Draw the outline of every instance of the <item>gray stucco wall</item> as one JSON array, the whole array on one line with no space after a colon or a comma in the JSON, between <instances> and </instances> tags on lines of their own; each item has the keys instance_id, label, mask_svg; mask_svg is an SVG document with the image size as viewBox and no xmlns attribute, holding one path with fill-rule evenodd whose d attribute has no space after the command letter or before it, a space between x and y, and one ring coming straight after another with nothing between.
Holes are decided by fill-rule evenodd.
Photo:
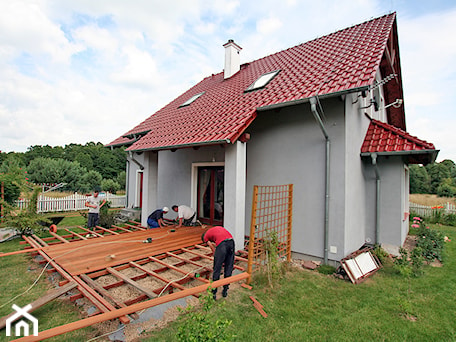
<instances>
[{"instance_id":1,"label":"gray stucco wall","mask_svg":"<svg viewBox=\"0 0 456 342\"><path fill-rule=\"evenodd\" d=\"M359 101L358 94L346 95L345 102L345 151L344 155L345 165L345 181L343 185L345 188L345 225L344 248L342 257L358 249L366 242L373 242L375 235L372 235L374 230L371 222L375 217L375 174L373 170L366 171L365 166L360 157L360 152L370 121L365 114L366 109L360 109L363 105L362 101Z\"/></svg>"},{"instance_id":2,"label":"gray stucco wall","mask_svg":"<svg viewBox=\"0 0 456 342\"><path fill-rule=\"evenodd\" d=\"M247 165L246 230L250 225L253 185L261 185L294 184L292 252L323 258L324 254L325 162L325 139L310 110L309 103L260 113L248 130L252 137L247 146ZM326 117L325 125L331 140L331 150L330 154L331 168L330 201L330 224L329 244L337 247L337 252L328 257L336 260L344 252L345 190L345 143L344 102L337 98L325 100L322 104Z\"/></svg>"},{"instance_id":3,"label":"gray stucco wall","mask_svg":"<svg viewBox=\"0 0 456 342\"><path fill-rule=\"evenodd\" d=\"M324 258L325 160L325 139L311 111L309 102L299 105L258 112L258 116L247 131L252 137L246 144L246 186L244 227L228 216L236 212L236 201L231 192L236 186L232 176L233 170L226 170L236 165L235 158L231 157L234 146L207 146L196 149L188 148L175 151L145 152L134 157L149 169L156 168L156 174L149 172L145 176L157 177L156 196L147 192L153 191L153 180L144 191L149 200L144 202L143 217L159 207L183 204L195 207L194 199L196 190L191 185L195 179L193 163L225 165L225 224L237 226L227 228L238 235L237 240L242 240L242 233L249 234L251 214L253 185L265 185L294 184L292 250L296 254ZM359 110L368 100L358 100L357 94L322 100L326 128L330 139L330 170L328 260L339 260L360 247L366 242L375 242L375 172L369 160L361 160L360 151L370 120L363 114L373 108ZM406 204L403 200L406 181L401 158L378 160L381 173L381 210L380 241L398 245L402 243L408 230L407 222L403 220ZM137 164L129 161L129 207L135 199ZM175 218L175 212L169 212L167 218ZM377 116L382 113L370 113Z\"/></svg>"},{"instance_id":4,"label":"gray stucco wall","mask_svg":"<svg viewBox=\"0 0 456 342\"><path fill-rule=\"evenodd\" d=\"M404 206L404 192L406 190L404 163L401 157L397 156L396 157L380 158L379 163L381 182L381 204L380 209L381 213L380 226L380 242L399 246L404 242L408 229L408 220L404 215L405 210L407 210Z\"/></svg>"}]
</instances>

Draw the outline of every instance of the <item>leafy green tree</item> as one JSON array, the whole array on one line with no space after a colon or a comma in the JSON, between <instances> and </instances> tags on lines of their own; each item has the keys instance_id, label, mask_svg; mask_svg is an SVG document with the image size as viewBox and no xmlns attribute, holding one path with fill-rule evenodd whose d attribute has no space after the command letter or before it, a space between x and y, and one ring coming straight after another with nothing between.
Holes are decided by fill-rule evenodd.
<instances>
[{"instance_id":1,"label":"leafy green tree","mask_svg":"<svg viewBox=\"0 0 456 342\"><path fill-rule=\"evenodd\" d=\"M119 184L120 188L120 190L125 190L126 188L126 173L125 171L121 171L117 176L115 180Z\"/></svg>"},{"instance_id":2,"label":"leafy green tree","mask_svg":"<svg viewBox=\"0 0 456 342\"><path fill-rule=\"evenodd\" d=\"M452 178L447 178L438 186L437 191L437 195L443 197L452 197L456 196L456 186L454 186L454 182Z\"/></svg>"},{"instance_id":3,"label":"leafy green tree","mask_svg":"<svg viewBox=\"0 0 456 342\"><path fill-rule=\"evenodd\" d=\"M456 179L456 165L452 160L446 159L439 164L444 164L448 169L450 172L450 176L452 179Z\"/></svg>"},{"instance_id":4,"label":"leafy green tree","mask_svg":"<svg viewBox=\"0 0 456 342\"><path fill-rule=\"evenodd\" d=\"M62 189L74 191L79 189L81 180L87 172L86 168L82 168L78 162L72 162L62 159L40 158L36 158L30 162L28 169L28 173L31 181L38 184L43 183L67 183Z\"/></svg>"},{"instance_id":5,"label":"leafy green tree","mask_svg":"<svg viewBox=\"0 0 456 342\"><path fill-rule=\"evenodd\" d=\"M102 182L102 176L99 172L91 170L91 171L85 173L82 177L81 181L78 185L77 190L85 192L90 192L96 188L94 187L99 187Z\"/></svg>"},{"instance_id":6,"label":"leafy green tree","mask_svg":"<svg viewBox=\"0 0 456 342\"><path fill-rule=\"evenodd\" d=\"M429 176L425 167L418 165L411 165L409 169L410 185L410 193L429 193L430 189L430 180Z\"/></svg>"},{"instance_id":7,"label":"leafy green tree","mask_svg":"<svg viewBox=\"0 0 456 342\"><path fill-rule=\"evenodd\" d=\"M82 152L79 152L76 157L75 160L75 161L79 162L80 165L88 170L92 170L93 168L93 161L91 156L90 155L90 154Z\"/></svg>"},{"instance_id":8,"label":"leafy green tree","mask_svg":"<svg viewBox=\"0 0 456 342\"><path fill-rule=\"evenodd\" d=\"M101 186L103 190L108 191L115 194L119 189L120 191L120 185L115 181L111 179L103 179L101 183Z\"/></svg>"},{"instance_id":9,"label":"leafy green tree","mask_svg":"<svg viewBox=\"0 0 456 342\"><path fill-rule=\"evenodd\" d=\"M53 147L52 147L48 145L43 146L39 145L34 145L36 146L30 146L25 154L25 160L26 164L29 164L32 160L40 157L43 158L50 158L55 159L60 158L64 159L64 152L63 148L59 146Z\"/></svg>"},{"instance_id":10,"label":"leafy green tree","mask_svg":"<svg viewBox=\"0 0 456 342\"><path fill-rule=\"evenodd\" d=\"M20 185L21 181L19 179L18 175L16 175L9 173L0 173L0 184L3 183L4 198L7 203L12 204L19 198L21 191Z\"/></svg>"},{"instance_id":11,"label":"leafy green tree","mask_svg":"<svg viewBox=\"0 0 456 342\"><path fill-rule=\"evenodd\" d=\"M430 193L436 194L437 193L437 189L444 179L450 178L450 171L448 167L445 163L432 163L434 164L430 164L426 165L426 167L428 174L430 178Z\"/></svg>"},{"instance_id":12,"label":"leafy green tree","mask_svg":"<svg viewBox=\"0 0 456 342\"><path fill-rule=\"evenodd\" d=\"M11 152L6 155L3 161L0 166L0 172L1 172L5 173L10 172L14 173L14 170L18 169L22 169L25 168L25 164L23 158L24 157L20 154L15 153Z\"/></svg>"}]
</instances>

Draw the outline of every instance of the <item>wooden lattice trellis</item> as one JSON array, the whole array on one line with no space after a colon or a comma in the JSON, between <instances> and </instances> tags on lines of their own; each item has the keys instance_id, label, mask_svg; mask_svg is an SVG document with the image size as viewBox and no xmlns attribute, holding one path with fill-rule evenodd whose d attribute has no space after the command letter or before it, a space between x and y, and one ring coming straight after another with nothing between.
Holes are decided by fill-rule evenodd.
<instances>
[{"instance_id":1,"label":"wooden lattice trellis","mask_svg":"<svg viewBox=\"0 0 456 342\"><path fill-rule=\"evenodd\" d=\"M266 245L272 239L276 239L278 257L285 258L289 261L291 260L292 211L293 197L293 183L288 185L266 186L254 186L252 208L251 227L248 248L248 273L251 274L255 266L264 265L267 261L267 249Z\"/></svg>"}]
</instances>

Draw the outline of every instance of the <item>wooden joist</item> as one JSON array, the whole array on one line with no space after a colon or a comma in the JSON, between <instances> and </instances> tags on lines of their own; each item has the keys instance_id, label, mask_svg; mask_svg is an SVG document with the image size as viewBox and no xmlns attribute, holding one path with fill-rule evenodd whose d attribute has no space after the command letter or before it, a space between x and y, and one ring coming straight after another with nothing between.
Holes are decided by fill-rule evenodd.
<instances>
[{"instance_id":1,"label":"wooden joist","mask_svg":"<svg viewBox=\"0 0 456 342\"><path fill-rule=\"evenodd\" d=\"M110 267L106 268L110 273L119 278L123 280L125 283L130 285L137 289L141 292L145 294L150 298L155 298L157 295L130 278Z\"/></svg>"},{"instance_id":2,"label":"wooden joist","mask_svg":"<svg viewBox=\"0 0 456 342\"><path fill-rule=\"evenodd\" d=\"M205 292L209 287L213 288L244 280L248 278L249 274L245 273L241 273L231 277L221 279L210 284L209 283L200 285L199 286L187 289L164 296L151 299L147 301L134 304L127 307L104 313L67 324L39 332L38 336L29 336L20 338L15 341L20 342L30 342L39 341L56 336L60 335L98 323L113 319L156 306L168 302L196 294Z\"/></svg>"}]
</instances>

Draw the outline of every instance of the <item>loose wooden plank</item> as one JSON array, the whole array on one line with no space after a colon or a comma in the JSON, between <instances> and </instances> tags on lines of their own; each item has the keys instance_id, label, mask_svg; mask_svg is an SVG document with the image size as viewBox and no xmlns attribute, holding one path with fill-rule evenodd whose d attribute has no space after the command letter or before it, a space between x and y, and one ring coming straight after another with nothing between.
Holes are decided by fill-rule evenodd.
<instances>
[{"instance_id":1,"label":"loose wooden plank","mask_svg":"<svg viewBox=\"0 0 456 342\"><path fill-rule=\"evenodd\" d=\"M44 296L38 299L31 303L29 304L33 307L27 312L32 312L37 309L41 307L52 300L59 297L69 291L77 287L77 283L75 282L71 282L66 285L57 289L55 289L48 293ZM3 329L6 325L6 320L8 319L15 314L14 312L0 319L0 330Z\"/></svg>"},{"instance_id":2,"label":"loose wooden plank","mask_svg":"<svg viewBox=\"0 0 456 342\"><path fill-rule=\"evenodd\" d=\"M253 302L254 307L255 307L260 314L264 317L267 318L268 316L264 310L263 309L263 305L260 304L253 296L249 296L249 297Z\"/></svg>"}]
</instances>

